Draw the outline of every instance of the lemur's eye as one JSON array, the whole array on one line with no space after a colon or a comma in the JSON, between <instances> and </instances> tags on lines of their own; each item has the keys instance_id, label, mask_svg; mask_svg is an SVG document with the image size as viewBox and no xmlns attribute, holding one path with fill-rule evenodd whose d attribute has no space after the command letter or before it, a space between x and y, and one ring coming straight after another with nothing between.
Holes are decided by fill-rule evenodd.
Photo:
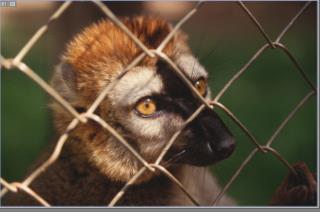
<instances>
[{"instance_id":1,"label":"lemur's eye","mask_svg":"<svg viewBox=\"0 0 320 212\"><path fill-rule=\"evenodd\" d=\"M205 79L203 78L201 78L197 80L194 84L195 87L202 96L205 96L207 92L207 83Z\"/></svg>"},{"instance_id":2,"label":"lemur's eye","mask_svg":"<svg viewBox=\"0 0 320 212\"><path fill-rule=\"evenodd\" d=\"M157 106L155 101L149 97L150 98L144 98L139 101L135 107L135 111L138 112L139 115L146 117L153 115L157 110Z\"/></svg>"}]
</instances>

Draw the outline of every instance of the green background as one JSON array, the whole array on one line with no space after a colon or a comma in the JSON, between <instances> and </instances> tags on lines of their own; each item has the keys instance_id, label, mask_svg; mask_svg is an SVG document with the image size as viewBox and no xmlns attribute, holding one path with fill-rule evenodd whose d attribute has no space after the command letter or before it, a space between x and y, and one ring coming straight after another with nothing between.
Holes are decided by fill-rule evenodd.
<instances>
[{"instance_id":1,"label":"green background","mask_svg":"<svg viewBox=\"0 0 320 212\"><path fill-rule=\"evenodd\" d=\"M234 83L221 99L222 103L229 108L248 129L256 136L260 143L265 143L278 126L295 106L311 89L301 77L296 68L286 55L279 49L268 49L250 67L238 81ZM1 174L7 181L17 181L22 180L28 167L50 140L54 138L54 134L48 105L49 97L41 88L27 77L17 70L1 70ZM222 21L224 17L217 21L226 33L216 33L220 28L208 27L208 23L215 26L209 19L207 23L197 24L195 20L188 22L183 28L189 35L189 42L196 55L211 75L209 82L214 96L224 85L249 59L266 41L242 11L238 9L243 21L231 20L229 25L223 25ZM243 171L227 192L236 199L240 205L266 205L277 187L286 175L288 170L274 157L270 154L258 153ZM272 146L291 163L302 161L308 164L312 171L316 171L317 142L316 113L316 99L314 95L288 124L276 139ZM283 43L287 46L298 61L314 84L316 84L316 43L315 4L313 4L289 31L283 39ZM235 136L237 143L237 148L234 154L228 159L212 167L222 185L226 183L249 153L254 147L252 143L230 118L222 110L218 111ZM1 55L12 58L45 20L24 23L12 21L1 25ZM54 34L50 30L34 47L24 60L40 76L48 82L53 66L53 60L52 49L56 47ZM284 15L279 13L279 20L272 15L258 16L273 39L302 5L298 5Z\"/></svg>"}]
</instances>

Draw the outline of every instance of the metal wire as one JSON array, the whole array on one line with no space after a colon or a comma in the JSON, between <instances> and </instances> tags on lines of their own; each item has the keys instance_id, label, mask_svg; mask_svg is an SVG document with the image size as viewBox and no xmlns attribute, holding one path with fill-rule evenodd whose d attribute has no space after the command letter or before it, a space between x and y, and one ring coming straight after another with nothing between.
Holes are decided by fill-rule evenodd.
<instances>
[{"instance_id":1,"label":"metal wire","mask_svg":"<svg viewBox=\"0 0 320 212\"><path fill-rule=\"evenodd\" d=\"M228 189L241 173L242 171L258 152L266 154L270 153L274 156L287 167L289 171L294 172L294 170L290 164L278 151L271 147L271 145L277 136L296 113L312 96L316 94L316 88L296 59L291 52L285 45L280 42L282 38L310 4L312 2L307 2L290 21L274 41L269 36L263 27L252 12L248 9L244 3L240 1L239 5L252 21L266 41L266 44L259 48L248 61L225 85L212 101L208 101L201 96L188 79L178 67L163 51L165 47L182 25L190 19L198 10L202 2L196 3L192 9L183 17L179 21L167 36L155 50L147 48L121 21L107 6L100 1L93 1L93 3L125 33L134 41L137 46L141 48L142 53L138 56L125 68L122 71L116 79L105 87L85 113L80 114L49 85L36 74L35 71L22 61L25 56L33 47L36 43L47 31L50 26L50 23L62 17L61 16L73 2L67 1L58 8L49 19L47 23L41 27L35 33L13 59L0 56L1 70L6 70L17 69L28 76L31 80L35 82L67 111L74 117L63 134L59 138L52 153L49 158L27 177L21 182L14 182L10 183L1 178L0 182L2 186L1 198L8 192L15 192L23 191L32 197L42 205L49 207L49 203L35 191L31 189L30 184L37 179L40 174L49 168L58 159L63 148L68 139L71 132L77 127L80 122L86 124L88 119L93 120L103 128L109 132L137 158L143 166L125 185L114 197L110 202L109 206L115 206L130 187L136 181L147 171L153 172L157 170L161 172L171 180L177 187L183 191L186 195L195 205L199 205L199 203L177 178L160 164L164 156L188 124L198 116L205 107L212 109L216 106L229 116L249 138L255 146L255 147L212 202L212 205L217 205L219 201ZM93 113L101 103L109 92L119 81L124 76L134 67L147 56L160 58L171 66L173 70L203 104L187 119L181 130L180 128L169 140L154 163L149 163L140 156L140 154L117 132L105 121ZM295 107L278 127L263 146L237 117L232 111L219 101L224 94L261 55L270 47L282 50L292 62L301 75L301 78L310 86L311 90Z\"/></svg>"}]
</instances>

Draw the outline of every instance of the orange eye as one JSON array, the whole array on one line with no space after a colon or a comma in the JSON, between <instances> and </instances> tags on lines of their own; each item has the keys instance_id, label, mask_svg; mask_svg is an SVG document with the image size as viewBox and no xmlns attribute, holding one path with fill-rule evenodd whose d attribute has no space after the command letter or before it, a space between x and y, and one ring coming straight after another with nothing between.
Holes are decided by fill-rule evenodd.
<instances>
[{"instance_id":1,"label":"orange eye","mask_svg":"<svg viewBox=\"0 0 320 212\"><path fill-rule=\"evenodd\" d=\"M207 83L205 79L201 78L195 82L194 85L195 87L202 96L205 96L207 92Z\"/></svg>"},{"instance_id":2,"label":"orange eye","mask_svg":"<svg viewBox=\"0 0 320 212\"><path fill-rule=\"evenodd\" d=\"M149 116L155 113L157 110L156 102L150 98L146 98L142 100L136 105L135 110L139 113L144 116Z\"/></svg>"}]
</instances>

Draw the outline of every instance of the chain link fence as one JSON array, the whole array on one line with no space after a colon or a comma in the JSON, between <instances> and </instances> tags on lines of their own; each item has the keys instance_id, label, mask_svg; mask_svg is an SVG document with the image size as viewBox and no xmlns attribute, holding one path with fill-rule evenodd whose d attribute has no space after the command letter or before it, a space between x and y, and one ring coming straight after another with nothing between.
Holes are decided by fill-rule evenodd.
<instances>
[{"instance_id":1,"label":"chain link fence","mask_svg":"<svg viewBox=\"0 0 320 212\"><path fill-rule=\"evenodd\" d=\"M46 34L51 23L57 20L73 3L68 1L61 4L61 6L55 11L46 24L40 27L14 58L7 58L1 55L1 71L8 71L17 69L30 78L33 82L37 84L55 100L63 106L74 118L69 124L64 133L60 136L50 157L21 182L8 182L1 177L1 198L9 192L18 192L21 190L29 195L44 206L52 206L48 202L29 186L44 171L49 168L58 158L64 146L73 130L81 123L85 124L90 120L94 121L113 135L123 145L143 164L143 168L138 171L113 198L108 205L113 207L120 200L127 190L144 172L157 170L161 172L176 184L195 205L199 205L197 199L190 194L181 182L177 179L164 167L159 164L164 156L187 125L195 119L204 108L219 108L228 115L247 136L252 143L254 148L218 194L217 196L212 199L211 205L217 205L219 201L246 166L254 157L257 153L267 154L271 154L287 167L289 171L295 173L295 171L288 161L275 149L272 146L275 139L301 107L316 94L316 87L308 77L303 68L287 47L281 41L284 36L310 4L312 2L306 2L279 34L275 39L271 38L252 12L246 6L242 1L238 2L240 7L256 27L265 40L265 44L261 46L242 68L229 80L212 100L208 101L202 97L175 63L162 51L170 40L181 27L186 22L193 16L204 3L200 2L195 3L194 7L183 17L179 21L168 35L156 49L148 49L118 18L107 6L100 1L92 1L97 7L125 33L142 49L142 53L131 62L112 83L105 87L86 112L80 114L50 86L50 85L37 75L33 69L23 62L24 58L42 36ZM165 146L158 158L154 163L149 163L118 133L104 120L94 113L94 112L109 92L122 77L141 61L146 57L157 57L169 64L174 72L185 82L193 93L198 97L202 104L187 120L182 128L174 134ZM294 108L278 126L268 140L264 144L256 139L252 132L240 121L234 113L219 100L225 93L267 49L279 49L284 52L294 65L304 81L309 85L310 91L298 102Z\"/></svg>"}]
</instances>

